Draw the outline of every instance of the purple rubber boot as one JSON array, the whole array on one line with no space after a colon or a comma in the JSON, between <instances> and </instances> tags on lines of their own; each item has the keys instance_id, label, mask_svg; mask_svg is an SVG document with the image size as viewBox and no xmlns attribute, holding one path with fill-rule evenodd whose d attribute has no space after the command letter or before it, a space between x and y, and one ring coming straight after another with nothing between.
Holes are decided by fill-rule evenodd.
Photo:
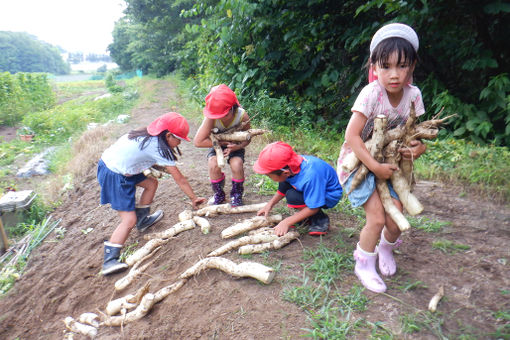
<instances>
[{"instance_id":1,"label":"purple rubber boot","mask_svg":"<svg viewBox=\"0 0 510 340\"><path fill-rule=\"evenodd\" d=\"M211 180L211 184L214 195L209 199L208 204L211 205L216 205L221 204L225 202L225 193L223 189L224 188L225 180L225 176L222 172L222 176L220 179L216 180Z\"/></svg>"},{"instance_id":2,"label":"purple rubber boot","mask_svg":"<svg viewBox=\"0 0 510 340\"><path fill-rule=\"evenodd\" d=\"M242 180L232 179L232 188L230 193L231 201L231 205L234 207L243 205L242 197L244 192L244 186L243 188L244 183L244 179Z\"/></svg>"}]
</instances>

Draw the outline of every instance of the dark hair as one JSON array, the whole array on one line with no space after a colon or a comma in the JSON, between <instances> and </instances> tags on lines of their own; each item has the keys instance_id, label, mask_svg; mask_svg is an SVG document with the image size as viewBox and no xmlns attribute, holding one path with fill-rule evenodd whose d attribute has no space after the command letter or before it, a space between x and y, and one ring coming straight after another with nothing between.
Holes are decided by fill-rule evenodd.
<instances>
[{"instance_id":1,"label":"dark hair","mask_svg":"<svg viewBox=\"0 0 510 340\"><path fill-rule=\"evenodd\" d=\"M283 170L288 170L290 169L288 165L287 165L281 169L275 170L270 172L269 174L273 174L277 176L280 176L283 172Z\"/></svg>"},{"instance_id":2,"label":"dark hair","mask_svg":"<svg viewBox=\"0 0 510 340\"><path fill-rule=\"evenodd\" d=\"M153 136L148 133L147 128L141 128L139 129L131 130L128 134L128 139L139 141L141 138L142 140L139 146L140 150L142 150L147 147L147 144L153 137L158 139L158 150L161 156L169 160L177 161L177 157L175 153L176 151L180 157L182 154L177 146L174 151L167 142L166 135L169 131L165 130L160 133L156 136Z\"/></svg>"},{"instance_id":3,"label":"dark hair","mask_svg":"<svg viewBox=\"0 0 510 340\"><path fill-rule=\"evenodd\" d=\"M371 54L369 60L369 64L378 64L380 67L387 63L389 58L394 52L398 52L397 64L404 63L407 65L412 65L418 60L418 56L416 51L410 42L402 38L398 37L392 37L383 40L378 44Z\"/></svg>"}]
</instances>

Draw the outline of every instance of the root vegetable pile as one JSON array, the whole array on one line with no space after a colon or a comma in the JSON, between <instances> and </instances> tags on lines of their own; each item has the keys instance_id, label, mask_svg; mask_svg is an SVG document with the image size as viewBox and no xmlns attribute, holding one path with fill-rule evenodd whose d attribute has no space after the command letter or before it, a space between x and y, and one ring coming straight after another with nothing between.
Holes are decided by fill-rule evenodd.
<instances>
[{"instance_id":1,"label":"root vegetable pile","mask_svg":"<svg viewBox=\"0 0 510 340\"><path fill-rule=\"evenodd\" d=\"M200 260L179 275L173 283L154 292L150 292L150 280L134 293L110 301L101 315L101 320L95 313L83 313L77 321L73 317L68 317L63 321L70 332L65 335L71 339L74 333L85 335L92 338L97 336L98 328L102 326L122 326L128 323L138 320L146 315L155 304L160 302L179 289L191 278L208 269L218 269L234 277L245 277L255 279L265 284L270 284L276 274L273 268L254 262L243 262L237 263L219 256L238 248L240 254L254 253L272 249L278 249L288 244L299 236L298 232L292 231L281 237L276 236L270 227L282 220L281 214L266 217L256 216L237 223L222 231L222 238L231 238L243 233L250 232L254 234L235 239L212 251L205 258ZM121 290L127 287L142 273L153 264L156 259L150 259L175 236L182 232L193 229L196 225L200 226L202 233L207 234L211 227L209 220L201 216L213 217L222 214L233 214L259 211L266 203L234 207L228 204L206 207L193 212L189 210L184 211L179 214L180 222L161 232L149 234L144 237L148 242L127 258L126 262L131 268L127 275L116 281L115 290Z\"/></svg>"}]
</instances>

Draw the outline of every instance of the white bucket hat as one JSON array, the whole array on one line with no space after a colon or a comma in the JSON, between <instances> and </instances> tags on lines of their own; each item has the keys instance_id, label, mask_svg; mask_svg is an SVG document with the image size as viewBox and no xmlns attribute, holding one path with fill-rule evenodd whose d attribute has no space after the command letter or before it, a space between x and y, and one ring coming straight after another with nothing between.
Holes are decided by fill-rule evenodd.
<instances>
[{"instance_id":1,"label":"white bucket hat","mask_svg":"<svg viewBox=\"0 0 510 340\"><path fill-rule=\"evenodd\" d=\"M402 38L410 42L417 53L419 46L419 40L417 35L415 31L409 26L404 24L398 23L393 23L384 26L377 31L374 35L371 42L370 47L370 54L372 54L374 50L380 42L387 38L396 37Z\"/></svg>"}]
</instances>

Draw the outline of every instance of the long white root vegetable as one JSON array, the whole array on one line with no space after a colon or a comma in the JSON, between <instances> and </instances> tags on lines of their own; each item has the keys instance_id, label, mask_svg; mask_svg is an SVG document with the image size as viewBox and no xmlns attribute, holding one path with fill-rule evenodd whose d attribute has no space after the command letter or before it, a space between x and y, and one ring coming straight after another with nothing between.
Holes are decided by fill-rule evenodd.
<instances>
[{"instance_id":1,"label":"long white root vegetable","mask_svg":"<svg viewBox=\"0 0 510 340\"><path fill-rule=\"evenodd\" d=\"M193 213L194 216L215 216L221 214L231 214L251 212L257 212L267 204L265 203L261 203L248 205L244 205L236 207L233 207L228 203L224 204L208 206L195 211Z\"/></svg>"},{"instance_id":2,"label":"long white root vegetable","mask_svg":"<svg viewBox=\"0 0 510 340\"><path fill-rule=\"evenodd\" d=\"M299 237L299 233L296 231L289 231L288 233L271 242L267 243L257 244L246 245L239 248L239 254L246 254L261 253L267 250L275 249L279 249L283 247Z\"/></svg>"},{"instance_id":3,"label":"long white root vegetable","mask_svg":"<svg viewBox=\"0 0 510 340\"><path fill-rule=\"evenodd\" d=\"M442 286L441 285L438 291L432 298L429 303L428 308L429 311L431 312L435 312L437 308L437 306L439 302L444 295L444 287Z\"/></svg>"},{"instance_id":4,"label":"long white root vegetable","mask_svg":"<svg viewBox=\"0 0 510 340\"><path fill-rule=\"evenodd\" d=\"M421 213L424 209L423 206L411 191L411 185L400 168L398 170L394 170L390 179L394 189L398 196L403 206L410 215L414 216ZM399 145L397 141L393 141L384 148L385 163L393 164L398 166L401 156L398 151Z\"/></svg>"},{"instance_id":5,"label":"long white root vegetable","mask_svg":"<svg viewBox=\"0 0 510 340\"><path fill-rule=\"evenodd\" d=\"M145 316L155 303L155 299L154 294L150 293L145 294L140 303L133 311L129 312L122 316L106 316L105 321L104 319L104 324L108 326L120 326L137 320Z\"/></svg>"},{"instance_id":6,"label":"long white root vegetable","mask_svg":"<svg viewBox=\"0 0 510 340\"><path fill-rule=\"evenodd\" d=\"M276 274L273 269L259 263L251 262L244 262L237 264L227 259L220 257L208 257L199 261L179 276L180 279L187 279L199 273L203 270L212 268L221 270L235 277L251 277L260 281L266 284L270 284Z\"/></svg>"},{"instance_id":7,"label":"long white root vegetable","mask_svg":"<svg viewBox=\"0 0 510 340\"><path fill-rule=\"evenodd\" d=\"M111 301L107 304L106 309L106 315L114 315L119 313L123 309L130 310L136 308L145 294L149 291L150 286L150 282L147 282L144 286L139 289L135 294L129 294L125 296Z\"/></svg>"},{"instance_id":8,"label":"long white root vegetable","mask_svg":"<svg viewBox=\"0 0 510 340\"><path fill-rule=\"evenodd\" d=\"M399 209L395 205L392 200L388 186L386 181L376 178L376 188L377 190L384 208L385 212L389 214L393 220L397 225L401 231L405 231L409 229L410 225L408 221Z\"/></svg>"},{"instance_id":9,"label":"long white root vegetable","mask_svg":"<svg viewBox=\"0 0 510 340\"><path fill-rule=\"evenodd\" d=\"M247 141L251 139L251 137L263 134L263 133L267 132L267 130L261 129L248 129L250 130L242 131L237 131L230 133L219 133L214 135L218 141L227 141L240 142Z\"/></svg>"},{"instance_id":10,"label":"long white root vegetable","mask_svg":"<svg viewBox=\"0 0 510 340\"><path fill-rule=\"evenodd\" d=\"M193 212L190 210L185 210L180 213L179 213L178 217L180 222L181 222L192 219L193 217Z\"/></svg>"},{"instance_id":11,"label":"long white root vegetable","mask_svg":"<svg viewBox=\"0 0 510 340\"><path fill-rule=\"evenodd\" d=\"M263 226L270 226L280 222L283 218L281 214L272 215L267 217L263 216L256 216L233 225L225 229L221 233L221 237L224 239L232 237L251 230L259 228Z\"/></svg>"},{"instance_id":12,"label":"long white root vegetable","mask_svg":"<svg viewBox=\"0 0 510 340\"><path fill-rule=\"evenodd\" d=\"M78 321L80 323L89 325L94 327L97 328L99 327L99 317L97 314L89 312L85 313L83 313L79 316Z\"/></svg>"},{"instance_id":13,"label":"long white root vegetable","mask_svg":"<svg viewBox=\"0 0 510 340\"><path fill-rule=\"evenodd\" d=\"M187 281L187 279L179 279L179 280L172 284L168 286L162 288L155 293L154 292L155 298L155 302L157 303L161 301L169 295L181 288Z\"/></svg>"},{"instance_id":14,"label":"long white root vegetable","mask_svg":"<svg viewBox=\"0 0 510 340\"><path fill-rule=\"evenodd\" d=\"M155 249L167 243L170 239L166 239L158 238L157 239L153 239L149 241L142 247L137 250L131 255L127 258L125 262L130 266L131 266L145 258L148 255Z\"/></svg>"},{"instance_id":15,"label":"long white root vegetable","mask_svg":"<svg viewBox=\"0 0 510 340\"><path fill-rule=\"evenodd\" d=\"M143 272L150 266L155 262L153 260L147 263L142 266L141 265L144 261L153 256L161 247L156 247L152 252L142 259L134 264L127 275L120 279L116 281L114 286L116 290L121 290L125 288L130 284L131 284L134 279Z\"/></svg>"},{"instance_id":16,"label":"long white root vegetable","mask_svg":"<svg viewBox=\"0 0 510 340\"><path fill-rule=\"evenodd\" d=\"M182 222L177 223L171 227L164 231L156 233L148 234L144 236L144 239L151 240L155 240L160 239L165 240L175 236L176 235L180 233L194 228L196 225L194 221L190 219L191 220L186 220Z\"/></svg>"},{"instance_id":17,"label":"long white root vegetable","mask_svg":"<svg viewBox=\"0 0 510 340\"><path fill-rule=\"evenodd\" d=\"M210 257L214 257L219 256L232 250L248 244L255 244L271 242L277 239L279 237L273 233L274 234L258 234L250 236L245 236L235 240L231 241L219 248L211 252L206 256Z\"/></svg>"},{"instance_id":18,"label":"long white root vegetable","mask_svg":"<svg viewBox=\"0 0 510 340\"><path fill-rule=\"evenodd\" d=\"M220 168L223 168L225 165L225 159L223 153L223 151L220 145L218 140L215 135L211 133L210 136L211 142L212 140L212 145L214 149L215 150L217 163Z\"/></svg>"},{"instance_id":19,"label":"long white root vegetable","mask_svg":"<svg viewBox=\"0 0 510 340\"><path fill-rule=\"evenodd\" d=\"M195 215L192 219L200 228L202 233L204 234L208 234L210 232L210 228L211 226L208 220L202 217L196 216Z\"/></svg>"},{"instance_id":20,"label":"long white root vegetable","mask_svg":"<svg viewBox=\"0 0 510 340\"><path fill-rule=\"evenodd\" d=\"M387 122L387 117L383 115L378 115L374 120L373 135L371 140L364 142L371 156L382 161L382 150L384 146L384 132L386 128ZM351 184L350 189L347 193L348 196L365 178L369 172L369 170L362 162L354 175Z\"/></svg>"},{"instance_id":21,"label":"long white root vegetable","mask_svg":"<svg viewBox=\"0 0 510 340\"><path fill-rule=\"evenodd\" d=\"M158 170L154 168L151 167L143 171L143 174L148 177L156 178L157 179L161 178L163 174Z\"/></svg>"},{"instance_id":22,"label":"long white root vegetable","mask_svg":"<svg viewBox=\"0 0 510 340\"><path fill-rule=\"evenodd\" d=\"M91 338L95 338L97 335L97 328L96 328L92 326L83 324L78 322L71 317L70 316L65 318L64 322L67 328L73 332L85 335Z\"/></svg>"}]
</instances>

